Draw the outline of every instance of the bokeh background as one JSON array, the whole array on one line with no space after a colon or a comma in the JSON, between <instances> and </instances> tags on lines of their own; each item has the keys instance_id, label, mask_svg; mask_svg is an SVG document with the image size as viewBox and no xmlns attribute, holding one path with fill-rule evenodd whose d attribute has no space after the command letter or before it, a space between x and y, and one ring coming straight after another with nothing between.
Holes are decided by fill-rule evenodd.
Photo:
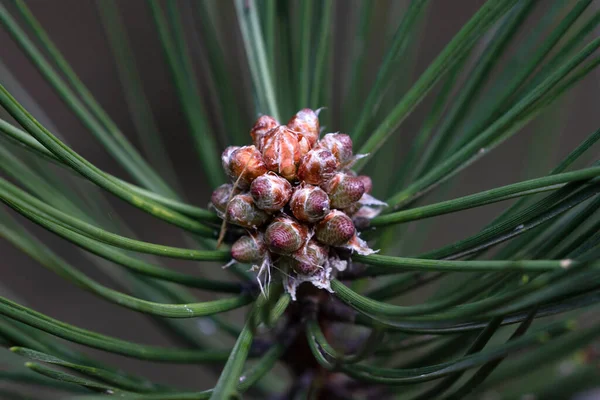
<instances>
[{"instance_id":1,"label":"bokeh background","mask_svg":"<svg viewBox=\"0 0 600 400\"><path fill-rule=\"evenodd\" d=\"M443 194L447 199L542 175L600 124L600 71L596 70L547 111L517 135L455 178L459 183ZM74 325L129 340L156 345L178 345L148 317L108 303L78 288L45 269L0 238L0 284L7 297L23 301L34 309ZM82 80L132 143L139 144L94 0L27 0L28 5ZM187 199L194 204L206 207L210 193L188 131L150 13L145 0L119 0L118 5L124 19L149 102L176 170ZM40 120L62 135L73 148L91 162L114 175L127 178L126 174L68 109L5 31L0 29L1 82ZM437 1L431 2L419 40L415 45L416 65L395 71L405 76L408 83L413 82L468 19L485 2L481 0ZM349 62L348 54L353 45L350 34L357 21L357 1L339 0L335 2L334 53L336 67L327 85L333 85L335 104L324 104L330 114L328 132L348 128L335 125L340 119L339 101L344 95L343 83ZM404 250L409 254L437 247L474 233L505 208L505 202L438 218L436 224L416 247ZM213 379L208 371L199 367L144 362L86 349L90 354L157 380L190 388L203 388ZM153 219L108 195L110 203L142 240L177 246L188 245L176 229ZM245 103L244 110L249 130L256 115L250 104L250 84L240 36L235 24L226 32L228 67L235 75L239 99ZM22 218L17 218L60 255L96 279L112 287L119 287L88 264L89 260L68 243L38 228ZM403 125L392 143L399 151L393 166L386 160L373 160L377 168L399 168L412 137L418 130L436 92L437 88ZM196 15L185 12L183 18L206 107L211 110L210 84L203 79L206 62L202 39L192 28ZM375 35L394 31L407 1L378 0L379 6L373 18ZM360 82L365 92L373 80L384 49L383 43L373 42L367 62L367 73ZM211 275L228 277L215 265L176 261L165 259L164 265L188 272L210 269ZM544 12L544 7L539 7L515 41L526 39L529 29ZM233 5L226 1L221 8L223 20L235 20ZM547 137L559 135L559 146L547 146ZM1 0L2 4L17 15L10 1ZM181 1L182 9L191 8L191 1ZM598 10L600 3L595 2L588 11ZM540 162L531 168L531 156ZM409 301L418 301L419 293L415 293ZM205 321L200 321L198 329L206 329ZM67 179L68 175L53 166L55 170ZM375 185L384 186L388 183L375 180ZM434 195L425 202L436 200Z\"/></svg>"}]
</instances>

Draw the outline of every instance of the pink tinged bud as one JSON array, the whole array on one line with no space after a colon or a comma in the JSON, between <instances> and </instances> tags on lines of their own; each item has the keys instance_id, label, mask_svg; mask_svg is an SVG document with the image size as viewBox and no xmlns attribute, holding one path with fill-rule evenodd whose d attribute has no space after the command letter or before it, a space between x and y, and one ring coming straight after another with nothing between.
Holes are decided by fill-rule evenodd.
<instances>
[{"instance_id":1,"label":"pink tinged bud","mask_svg":"<svg viewBox=\"0 0 600 400\"><path fill-rule=\"evenodd\" d=\"M231 251L232 257L237 261L241 263L256 263L263 260L267 253L267 249L264 240L263 233L257 232L250 235L240 237L232 246Z\"/></svg>"},{"instance_id":2,"label":"pink tinged bud","mask_svg":"<svg viewBox=\"0 0 600 400\"><path fill-rule=\"evenodd\" d=\"M239 177L238 186L242 188L248 188L251 182L256 178L267 172L267 169L260 153L255 146L245 146L234 150L229 157L229 162L227 166L226 171L230 177L235 182ZM227 152L229 148L225 150Z\"/></svg>"},{"instance_id":3,"label":"pink tinged bud","mask_svg":"<svg viewBox=\"0 0 600 400\"><path fill-rule=\"evenodd\" d=\"M303 137L298 137L299 149L301 157L305 155L310 151L313 146L309 143L307 139Z\"/></svg>"},{"instance_id":4,"label":"pink tinged bud","mask_svg":"<svg viewBox=\"0 0 600 400\"><path fill-rule=\"evenodd\" d=\"M370 177L365 175L361 175L357 177L362 181L365 191L365 193L370 193L372 189L372 181Z\"/></svg>"},{"instance_id":5,"label":"pink tinged bud","mask_svg":"<svg viewBox=\"0 0 600 400\"><path fill-rule=\"evenodd\" d=\"M261 151L263 150L264 142L268 132L280 125L279 122L272 117L267 115L264 115L258 118L250 132L254 145Z\"/></svg>"},{"instance_id":6,"label":"pink tinged bud","mask_svg":"<svg viewBox=\"0 0 600 400\"><path fill-rule=\"evenodd\" d=\"M297 179L297 169L301 156L300 147L298 138L291 130L284 126L279 126L268 133L265 138L264 145L262 152L265 164L268 169L275 172L291 182Z\"/></svg>"},{"instance_id":7,"label":"pink tinged bud","mask_svg":"<svg viewBox=\"0 0 600 400\"><path fill-rule=\"evenodd\" d=\"M355 228L351 219L344 213L338 210L332 210L325 218L316 225L315 237L322 243L332 246L341 246L348 242L355 235Z\"/></svg>"},{"instance_id":8,"label":"pink tinged bud","mask_svg":"<svg viewBox=\"0 0 600 400\"><path fill-rule=\"evenodd\" d=\"M259 209L253 202L252 197L248 194L238 194L231 199L226 209L226 218L227 222L247 228L256 228L264 224L268 220L269 216L265 211Z\"/></svg>"},{"instance_id":9,"label":"pink tinged bud","mask_svg":"<svg viewBox=\"0 0 600 400\"><path fill-rule=\"evenodd\" d=\"M308 149L312 148L319 138L319 132L320 128L318 116L313 110L306 108L297 112L295 116L290 119L287 126L297 134L300 139L306 139L308 147Z\"/></svg>"},{"instance_id":10,"label":"pink tinged bud","mask_svg":"<svg viewBox=\"0 0 600 400\"><path fill-rule=\"evenodd\" d=\"M260 176L253 181L250 188L250 192L257 207L268 212L274 212L283 208L288 202L292 194L292 186L288 181L272 173L267 173L267 174Z\"/></svg>"},{"instance_id":11,"label":"pink tinged bud","mask_svg":"<svg viewBox=\"0 0 600 400\"><path fill-rule=\"evenodd\" d=\"M233 186L232 184L223 184L216 188L213 192L211 198L211 202L214 207L219 211L224 213L226 210L228 201L229 201L232 194Z\"/></svg>"},{"instance_id":12,"label":"pink tinged bud","mask_svg":"<svg viewBox=\"0 0 600 400\"><path fill-rule=\"evenodd\" d=\"M339 165L338 161L330 151L324 148L315 148L307 153L301 160L298 170L298 177L300 180L313 185L320 185L332 178Z\"/></svg>"},{"instance_id":13,"label":"pink tinged bud","mask_svg":"<svg viewBox=\"0 0 600 400\"><path fill-rule=\"evenodd\" d=\"M330 202L332 208L343 209L347 208L360 199L365 192L365 189L361 178L348 175L344 173L337 173L333 178L324 185L324 190L329 194Z\"/></svg>"},{"instance_id":14,"label":"pink tinged bud","mask_svg":"<svg viewBox=\"0 0 600 400\"><path fill-rule=\"evenodd\" d=\"M296 262L293 264L293 268L298 274L311 275L321 269L328 259L329 251L328 247L312 239L298 250L294 252L292 256Z\"/></svg>"},{"instance_id":15,"label":"pink tinged bud","mask_svg":"<svg viewBox=\"0 0 600 400\"><path fill-rule=\"evenodd\" d=\"M308 230L305 226L286 216L282 216L276 218L267 228L265 232L265 241L270 251L277 254L286 255L291 254L302 247L308 238Z\"/></svg>"},{"instance_id":16,"label":"pink tinged bud","mask_svg":"<svg viewBox=\"0 0 600 400\"><path fill-rule=\"evenodd\" d=\"M319 187L308 185L303 185L298 187L297 187L290 201L290 207L294 216L301 221L311 223L315 223L326 216L330 210L329 196Z\"/></svg>"},{"instance_id":17,"label":"pink tinged bud","mask_svg":"<svg viewBox=\"0 0 600 400\"><path fill-rule=\"evenodd\" d=\"M352 140L348 135L339 133L329 133L324 136L319 142L319 146L328 149L337 159L342 166L343 166L353 161L352 150Z\"/></svg>"}]
</instances>

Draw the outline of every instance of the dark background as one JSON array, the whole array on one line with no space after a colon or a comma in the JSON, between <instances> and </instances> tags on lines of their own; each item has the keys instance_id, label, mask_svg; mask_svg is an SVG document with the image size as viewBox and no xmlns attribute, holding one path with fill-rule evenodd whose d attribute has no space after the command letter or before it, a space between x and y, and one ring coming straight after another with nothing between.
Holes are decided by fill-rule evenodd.
<instances>
[{"instance_id":1,"label":"dark background","mask_svg":"<svg viewBox=\"0 0 600 400\"><path fill-rule=\"evenodd\" d=\"M451 198L541 175L556 161L569 152L586 136L600 125L600 116L598 112L600 73L596 70L548 111L516 136L457 177L461 183L445 196ZM34 309L74 325L129 340L158 345L174 344L171 340L157 330L147 317L108 303L72 285L33 261L4 241L0 240L0 284L10 291L7 297L21 300ZM137 140L107 43L92 0L29 0L27 4L87 87L134 145ZM149 12L144 0L120 0L118 4L125 20L148 98L189 201L204 206L208 203L210 192L204 178L192 144ZM123 178L128 177L62 102L5 31L0 30L0 55L11 76L3 72L2 83L14 91L14 78L44 111L45 117L33 110L33 114L46 124L49 120L75 150L100 168ZM432 1L418 51L416 76L426 67L465 22L484 1L480 0L440 1ZM152 378L192 388L208 388L205 377L206 371L198 367L143 362L86 349L91 354ZM506 204L498 204L438 218L439 222L421 247L432 248L469 235L477 230L504 208ZM177 231L114 199L109 200L142 240L173 245L185 245ZM100 274L68 243L46 233L21 218L22 222L62 256L101 282L112 285L110 281ZM344 34L356 18L356 2L339 0L336 4L336 55L342 57L351 45ZM403 125L401 139L397 144L401 152L405 151L431 102L431 95ZM230 35L232 48L228 50L231 64L240 71L245 62L239 51L241 44L237 31L232 29ZM536 157L545 160L537 170L524 170L527 152L532 140L537 140ZM188 262L164 260L167 266L190 272L199 266ZM546 149L544 144L545 131L560 135L560 146ZM247 75L239 75L240 93L247 93L250 86ZM369 63L370 72L365 79L371 80L380 58L374 57ZM381 26L385 28L389 16L381 15ZM9 1L2 0L3 4L17 16ZM17 99L26 102L23 93L16 92ZM541 16L539 11L529 23ZM526 29L520 34L523 38L528 34Z\"/></svg>"}]
</instances>

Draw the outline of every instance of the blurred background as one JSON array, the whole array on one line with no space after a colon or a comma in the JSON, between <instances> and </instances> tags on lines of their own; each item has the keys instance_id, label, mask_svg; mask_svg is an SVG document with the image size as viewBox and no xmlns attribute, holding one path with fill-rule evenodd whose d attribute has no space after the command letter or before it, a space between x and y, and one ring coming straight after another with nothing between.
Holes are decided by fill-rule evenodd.
<instances>
[{"instance_id":1,"label":"blurred background","mask_svg":"<svg viewBox=\"0 0 600 400\"><path fill-rule=\"evenodd\" d=\"M455 178L458 183L442 193L443 197L429 196L424 203L451 198L543 175L585 137L600 126L600 71L596 70L521 132ZM7 297L21 301L36 310L71 324L128 340L157 345L180 345L158 329L151 318L120 308L78 288L42 267L5 241L0 240L0 282ZM139 143L95 1L89 0L27 0L27 4L81 79L131 142L139 147ZM205 179L179 103L146 0L121 0L116 2L123 16L147 97L184 192L189 202L205 207L212 192ZM103 170L125 179L127 175L70 111L6 32L0 28L1 81L28 110L53 132L58 133L80 154ZM395 71L407 82L404 91L428 65L461 27L485 1L481 0L433 1L428 9L418 43L412 43L415 64ZM336 0L334 11L334 69L325 84L333 88L333 104L322 104L328 132L345 131L350 127L339 126L341 109L339 100L344 97L346 77L350 63L349 51L357 44L349 40L358 20L358 1ZM465 237L477 231L506 207L506 202L440 217L421 242L404 249L405 254L413 255ZM235 23L223 24L235 20L235 10L228 0L218 6L220 23L229 28L224 31L228 69L237 76L236 90L248 131L257 115L251 104L251 86L240 36ZM154 379L190 388L202 389L207 387L203 368L144 362L86 349L88 353ZM109 195L107 199L115 211L134 231L140 240L177 246L188 246L177 229L155 220ZM199 18L192 1L182 0L183 20L202 95L215 131L219 132L220 123L209 113L215 106L211 97L211 83L204 79L206 68L206 53L201 34L195 27ZM398 148L396 160L372 160L370 168L401 168L402 155L423 122L423 115L430 109L437 87L403 125L391 143ZM112 287L116 287L112 281L89 266L89 260L67 242L38 228L22 218L17 219L60 255L94 278ZM373 16L371 38L386 37L395 30L407 3L399 0L380 0ZM367 73L360 80L361 92L365 97L385 51L384 40L369 41L369 57L365 60ZM216 265L164 259L164 265L183 271L211 270L209 275L231 279ZM515 42L526 39L529 29L548 9L539 5ZM211 329L207 320L185 322L199 325L197 329ZM14 16L18 15L10 0L0 0ZM375 192L390 183L374 180ZM558 145L546 146L547 139L556 135ZM587 12L592 13L600 7L596 1ZM68 173L49 165L68 180ZM221 149L229 144L223 139L219 144ZM532 157L539 162L531 168ZM419 293L413 298L406 301L418 301ZM199 294L199 298L208 298L207 294ZM107 212L106 219L114 216Z\"/></svg>"}]
</instances>

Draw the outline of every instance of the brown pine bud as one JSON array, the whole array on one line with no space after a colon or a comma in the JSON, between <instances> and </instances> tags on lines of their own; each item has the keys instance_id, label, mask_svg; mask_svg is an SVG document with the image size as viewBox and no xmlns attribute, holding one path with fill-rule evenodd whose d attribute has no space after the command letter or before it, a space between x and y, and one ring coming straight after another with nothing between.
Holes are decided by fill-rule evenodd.
<instances>
[{"instance_id":1,"label":"brown pine bud","mask_svg":"<svg viewBox=\"0 0 600 400\"><path fill-rule=\"evenodd\" d=\"M232 195L233 185L231 184L223 184L216 188L213 192L211 198L211 202L215 209L221 212L225 212L227 207L227 203Z\"/></svg>"},{"instance_id":2,"label":"brown pine bud","mask_svg":"<svg viewBox=\"0 0 600 400\"><path fill-rule=\"evenodd\" d=\"M332 208L344 209L350 206L361 198L365 191L365 189L361 178L352 176L344 173L337 173L334 177L323 186L324 190L329 194L330 202Z\"/></svg>"},{"instance_id":3,"label":"brown pine bud","mask_svg":"<svg viewBox=\"0 0 600 400\"><path fill-rule=\"evenodd\" d=\"M291 118L287 124L288 128L294 131L298 135L300 139L306 139L308 143L308 150L314 146L319 137L319 132L320 128L318 116L313 110L307 108L299 111Z\"/></svg>"},{"instance_id":4,"label":"brown pine bud","mask_svg":"<svg viewBox=\"0 0 600 400\"><path fill-rule=\"evenodd\" d=\"M311 275L323 267L328 258L329 250L327 246L319 243L315 240L311 239L291 256L297 261L293 264L293 268L298 274Z\"/></svg>"},{"instance_id":5,"label":"brown pine bud","mask_svg":"<svg viewBox=\"0 0 600 400\"><path fill-rule=\"evenodd\" d=\"M264 211L258 208L254 203L252 197L248 194L239 194L234 196L228 204L226 210L226 221L247 228L252 228L254 229L264 224L269 219L269 215Z\"/></svg>"},{"instance_id":6,"label":"brown pine bud","mask_svg":"<svg viewBox=\"0 0 600 400\"><path fill-rule=\"evenodd\" d=\"M358 178L360 179L363 184L365 191L365 193L370 193L372 189L372 181L370 177L365 175L359 175Z\"/></svg>"},{"instance_id":7,"label":"brown pine bud","mask_svg":"<svg viewBox=\"0 0 600 400\"><path fill-rule=\"evenodd\" d=\"M257 207L268 212L274 212L283 208L288 202L292 194L292 185L286 180L273 173L267 173L255 179L252 183L250 189L251 194Z\"/></svg>"},{"instance_id":8,"label":"brown pine bud","mask_svg":"<svg viewBox=\"0 0 600 400\"><path fill-rule=\"evenodd\" d=\"M261 152L264 145L264 140L268 132L280 125L279 122L272 117L267 115L264 115L258 118L250 132L254 144Z\"/></svg>"},{"instance_id":9,"label":"brown pine bud","mask_svg":"<svg viewBox=\"0 0 600 400\"><path fill-rule=\"evenodd\" d=\"M267 252L267 248L264 242L264 235L260 232L257 232L241 237L232 245L231 250L232 257L237 261L241 263L257 263L263 260Z\"/></svg>"},{"instance_id":10,"label":"brown pine bud","mask_svg":"<svg viewBox=\"0 0 600 400\"><path fill-rule=\"evenodd\" d=\"M315 148L307 153L301 160L298 170L298 177L300 180L313 185L320 185L332 178L339 165L338 161L330 151L324 148Z\"/></svg>"},{"instance_id":11,"label":"brown pine bud","mask_svg":"<svg viewBox=\"0 0 600 400\"><path fill-rule=\"evenodd\" d=\"M308 240L308 228L289 217L285 216L281 216L276 218L267 228L265 232L265 241L270 251L277 254L286 255L291 254L300 248Z\"/></svg>"},{"instance_id":12,"label":"brown pine bud","mask_svg":"<svg viewBox=\"0 0 600 400\"><path fill-rule=\"evenodd\" d=\"M301 185L296 188L290 202L290 207L294 215L298 220L311 223L314 223L326 216L330 209L329 197L323 190L318 187L309 185Z\"/></svg>"},{"instance_id":13,"label":"brown pine bud","mask_svg":"<svg viewBox=\"0 0 600 400\"><path fill-rule=\"evenodd\" d=\"M312 147L306 138L298 136L299 149L301 157L305 156L311 149Z\"/></svg>"},{"instance_id":14,"label":"brown pine bud","mask_svg":"<svg viewBox=\"0 0 600 400\"><path fill-rule=\"evenodd\" d=\"M351 219L344 213L338 210L332 210L325 218L316 225L315 237L322 243L332 246L340 246L348 242L355 235L355 228Z\"/></svg>"},{"instance_id":15,"label":"brown pine bud","mask_svg":"<svg viewBox=\"0 0 600 400\"><path fill-rule=\"evenodd\" d=\"M342 166L343 166L353 161L352 150L352 141L349 135L340 133L329 133L324 136L319 142L319 146L328 149L337 159Z\"/></svg>"},{"instance_id":16,"label":"brown pine bud","mask_svg":"<svg viewBox=\"0 0 600 400\"><path fill-rule=\"evenodd\" d=\"M268 133L265 138L264 145L262 153L265 164L268 169L277 173L289 181L293 181L297 179L297 169L301 156L300 147L297 136L288 128L284 126L279 126Z\"/></svg>"},{"instance_id":17,"label":"brown pine bud","mask_svg":"<svg viewBox=\"0 0 600 400\"><path fill-rule=\"evenodd\" d=\"M252 145L253 146L244 146L236 149L230 154L226 171L227 173L234 182L239 178L238 185L241 188L248 188L253 180L267 172L267 169L260 153L256 147Z\"/></svg>"}]
</instances>

